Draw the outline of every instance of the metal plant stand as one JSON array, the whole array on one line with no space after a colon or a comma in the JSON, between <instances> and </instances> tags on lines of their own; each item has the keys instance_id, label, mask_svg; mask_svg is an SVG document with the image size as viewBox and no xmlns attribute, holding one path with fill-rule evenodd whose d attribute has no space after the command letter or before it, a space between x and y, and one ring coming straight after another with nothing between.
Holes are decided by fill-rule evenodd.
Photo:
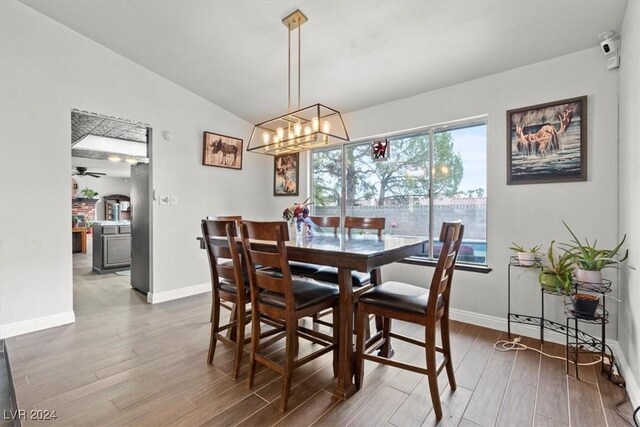
<instances>
[{"instance_id":1,"label":"metal plant stand","mask_svg":"<svg viewBox=\"0 0 640 427\"><path fill-rule=\"evenodd\" d=\"M531 267L520 264L517 257L511 257L508 266L508 337L511 338L511 323L531 325L540 328L540 339L543 344L545 330L553 331L564 335L566 339L566 345L567 373L569 369L569 357L572 356L572 360L576 362L576 378L578 378L578 361L580 353L600 353L603 359L608 355L612 358L612 350L605 344L606 332L605 328L608 321L608 312L606 308L605 295L611 291L611 281L604 279L602 284L573 281L573 293L584 292L601 294L601 302L593 318L586 318L578 313L574 313L572 304L566 304L564 312L566 319L566 324L559 323L545 318L545 295L560 296L566 297L570 295L565 293L548 291L541 287L541 312L539 316L528 314L515 313L511 311L511 282L512 268L528 268L542 271L543 267L539 258ZM589 324L601 324L601 337L597 338L579 329L580 323ZM604 373L604 362L601 362L601 368Z\"/></svg>"}]
</instances>

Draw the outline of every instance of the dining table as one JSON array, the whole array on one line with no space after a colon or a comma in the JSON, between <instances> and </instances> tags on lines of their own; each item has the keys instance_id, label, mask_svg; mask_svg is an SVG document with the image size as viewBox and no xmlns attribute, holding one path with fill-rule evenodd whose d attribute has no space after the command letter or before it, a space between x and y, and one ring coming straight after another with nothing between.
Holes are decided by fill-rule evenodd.
<instances>
[{"instance_id":1,"label":"dining table","mask_svg":"<svg viewBox=\"0 0 640 427\"><path fill-rule=\"evenodd\" d=\"M288 260L334 267L338 269L339 307L341 331L339 337L339 362L338 375L335 392L338 397L345 399L355 393L356 389L353 379L354 353L353 326L354 304L352 270L371 274L372 283L379 284L381 279L380 268L384 266L424 252L424 246L428 241L427 237L388 235L381 236L364 234L354 234L350 236L344 232L336 235L323 234L300 237L293 237L286 243ZM204 240L199 237L201 248L204 248ZM265 245L274 245L265 241Z\"/></svg>"}]
</instances>

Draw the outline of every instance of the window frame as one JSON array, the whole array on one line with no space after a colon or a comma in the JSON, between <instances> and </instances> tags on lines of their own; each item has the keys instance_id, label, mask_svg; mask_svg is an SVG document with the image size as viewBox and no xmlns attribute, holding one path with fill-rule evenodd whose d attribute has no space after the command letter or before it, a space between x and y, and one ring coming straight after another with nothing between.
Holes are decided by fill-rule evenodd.
<instances>
[{"instance_id":1,"label":"window frame","mask_svg":"<svg viewBox=\"0 0 640 427\"><path fill-rule=\"evenodd\" d=\"M485 144L488 160L488 114L429 125L393 132L358 138L350 141L310 150L307 158L309 191L311 200L315 200L313 180L313 153L318 152L340 149L341 153L340 208L340 215L343 222L346 215L346 177L347 147L369 143L377 139L388 138L390 141L394 139L414 137L420 135L428 135L429 145L429 164L427 170L432 170L434 159L434 133L444 132L484 125L487 129L487 136ZM437 260L433 257L434 243L434 227L433 196L433 181L432 178L429 182L429 240L427 244L426 256L413 256L399 262L410 264L435 266ZM488 253L488 249L484 263L457 263L456 268L460 270L484 273L490 273ZM488 166L485 173L485 184L488 180ZM486 244L488 248L488 221L486 225L487 231ZM488 206L488 190L486 197Z\"/></svg>"}]
</instances>

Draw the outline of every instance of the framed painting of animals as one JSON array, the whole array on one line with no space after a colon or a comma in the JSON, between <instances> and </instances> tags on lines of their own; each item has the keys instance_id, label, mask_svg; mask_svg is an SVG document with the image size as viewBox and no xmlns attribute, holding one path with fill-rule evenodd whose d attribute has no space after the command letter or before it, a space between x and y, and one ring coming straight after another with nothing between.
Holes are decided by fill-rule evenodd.
<instances>
[{"instance_id":1,"label":"framed painting of animals","mask_svg":"<svg viewBox=\"0 0 640 427\"><path fill-rule=\"evenodd\" d=\"M287 154L274 157L274 196L299 196L298 186L299 182L298 178L299 174L299 153Z\"/></svg>"},{"instance_id":2,"label":"framed painting of animals","mask_svg":"<svg viewBox=\"0 0 640 427\"><path fill-rule=\"evenodd\" d=\"M542 104L507 111L507 185L522 184L550 183L587 180L587 96L584 96Z\"/></svg>"},{"instance_id":3,"label":"framed painting of animals","mask_svg":"<svg viewBox=\"0 0 640 427\"><path fill-rule=\"evenodd\" d=\"M242 168L243 146L243 140L241 139L209 132L204 132L203 139L203 165L210 166L227 168L240 170Z\"/></svg>"}]
</instances>

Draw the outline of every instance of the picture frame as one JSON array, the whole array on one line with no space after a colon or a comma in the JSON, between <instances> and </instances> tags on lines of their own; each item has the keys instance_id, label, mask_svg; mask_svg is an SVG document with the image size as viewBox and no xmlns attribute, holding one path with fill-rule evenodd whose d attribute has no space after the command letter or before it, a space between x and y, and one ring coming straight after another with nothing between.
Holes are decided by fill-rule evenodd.
<instances>
[{"instance_id":1,"label":"picture frame","mask_svg":"<svg viewBox=\"0 0 640 427\"><path fill-rule=\"evenodd\" d=\"M390 150L390 141L386 137L382 139L378 139L373 141L371 145L371 155L374 162L384 161L389 160L391 155Z\"/></svg>"},{"instance_id":2,"label":"picture frame","mask_svg":"<svg viewBox=\"0 0 640 427\"><path fill-rule=\"evenodd\" d=\"M587 96L566 99L506 111L507 125L507 185L587 181Z\"/></svg>"},{"instance_id":3,"label":"picture frame","mask_svg":"<svg viewBox=\"0 0 640 427\"><path fill-rule=\"evenodd\" d=\"M242 169L243 151L243 139L205 131L203 134L203 144L202 165L209 166L217 167L240 170Z\"/></svg>"},{"instance_id":4,"label":"picture frame","mask_svg":"<svg viewBox=\"0 0 640 427\"><path fill-rule=\"evenodd\" d=\"M292 154L287 154L274 157L274 196L299 196L299 153L294 153Z\"/></svg>"}]
</instances>

